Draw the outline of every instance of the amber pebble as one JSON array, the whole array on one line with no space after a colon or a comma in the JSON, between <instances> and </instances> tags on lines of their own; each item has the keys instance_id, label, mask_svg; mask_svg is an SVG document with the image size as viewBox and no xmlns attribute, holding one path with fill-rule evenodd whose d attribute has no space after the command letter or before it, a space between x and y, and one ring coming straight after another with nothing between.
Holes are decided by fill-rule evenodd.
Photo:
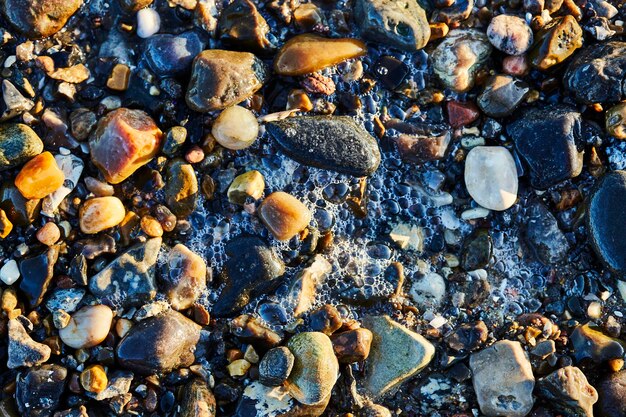
<instances>
[{"instance_id":1,"label":"amber pebble","mask_svg":"<svg viewBox=\"0 0 626 417\"><path fill-rule=\"evenodd\" d=\"M267 197L258 208L258 215L263 223L278 240L289 240L303 230L309 223L311 219L311 214L308 208L301 201L289 194L284 192L274 192Z\"/></svg>"},{"instance_id":2,"label":"amber pebble","mask_svg":"<svg viewBox=\"0 0 626 417\"><path fill-rule=\"evenodd\" d=\"M96 393L100 393L106 388L108 381L106 373L104 369L101 365L91 365L84 370L80 375L80 380L81 384L86 391Z\"/></svg>"},{"instance_id":3,"label":"amber pebble","mask_svg":"<svg viewBox=\"0 0 626 417\"><path fill-rule=\"evenodd\" d=\"M89 142L92 161L99 169L109 183L114 184L120 183L134 173L137 169L146 164L158 153L162 140L163 134L149 115L143 111L120 108L109 113L99 121L97 128Z\"/></svg>"},{"instance_id":4,"label":"amber pebble","mask_svg":"<svg viewBox=\"0 0 626 417\"><path fill-rule=\"evenodd\" d=\"M94 234L106 229L113 227L119 224L124 220L126 213L123 203L116 197L110 196L94 198L87 200L79 210L79 221L81 232L88 234Z\"/></svg>"},{"instance_id":5,"label":"amber pebble","mask_svg":"<svg viewBox=\"0 0 626 417\"><path fill-rule=\"evenodd\" d=\"M129 83L130 75L130 71L129 67L123 64L116 64L113 68L109 77L107 80L107 87L113 90L118 91L123 91L127 90Z\"/></svg>"},{"instance_id":6,"label":"amber pebble","mask_svg":"<svg viewBox=\"0 0 626 417\"><path fill-rule=\"evenodd\" d=\"M53 222L48 222L37 232L36 237L38 241L45 245L50 246L54 245L59 239L61 235L59 227Z\"/></svg>"},{"instance_id":7,"label":"amber pebble","mask_svg":"<svg viewBox=\"0 0 626 417\"><path fill-rule=\"evenodd\" d=\"M140 222L141 228L146 235L153 237L161 237L163 234L163 229L161 225L157 219L149 215L147 215L142 217Z\"/></svg>"},{"instance_id":8,"label":"amber pebble","mask_svg":"<svg viewBox=\"0 0 626 417\"><path fill-rule=\"evenodd\" d=\"M9 235L13 228L13 224L7 216L6 212L4 210L0 209L0 238L4 239L5 238Z\"/></svg>"},{"instance_id":9,"label":"amber pebble","mask_svg":"<svg viewBox=\"0 0 626 417\"><path fill-rule=\"evenodd\" d=\"M574 51L582 46L583 38L583 31L575 19L570 14L562 17L558 17L554 19L540 30L535 37L535 45L529 53L531 64L535 67L541 70L545 70L553 66L562 62L574 53Z\"/></svg>"},{"instance_id":10,"label":"amber pebble","mask_svg":"<svg viewBox=\"0 0 626 417\"><path fill-rule=\"evenodd\" d=\"M33 158L25 164L15 179L15 185L23 196L27 199L40 199L50 194L62 186L65 179L64 173L59 167L53 155L49 152L43 152Z\"/></svg>"},{"instance_id":11,"label":"amber pebble","mask_svg":"<svg viewBox=\"0 0 626 417\"><path fill-rule=\"evenodd\" d=\"M274 64L275 72L280 75L291 76L295 76L309 74L340 63L346 60L362 56L367 53L366 45L360 40L345 38L332 39L310 34L302 34L292 38L281 48L276 57Z\"/></svg>"}]
</instances>

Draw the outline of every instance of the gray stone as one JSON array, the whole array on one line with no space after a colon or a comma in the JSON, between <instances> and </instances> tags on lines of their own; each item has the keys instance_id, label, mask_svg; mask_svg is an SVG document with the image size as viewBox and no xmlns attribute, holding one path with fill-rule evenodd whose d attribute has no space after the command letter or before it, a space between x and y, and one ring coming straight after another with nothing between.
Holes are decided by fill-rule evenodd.
<instances>
[{"instance_id":1,"label":"gray stone","mask_svg":"<svg viewBox=\"0 0 626 417\"><path fill-rule=\"evenodd\" d=\"M471 355L469 364L473 374L473 384L481 411L485 415L489 417L496 417L505 415L509 417L524 417L531 411L534 401L532 394L535 382L530 362L520 343L507 340L500 340L490 347Z\"/></svg>"},{"instance_id":2,"label":"gray stone","mask_svg":"<svg viewBox=\"0 0 626 417\"><path fill-rule=\"evenodd\" d=\"M0 126L0 171L6 170L20 165L26 162L43 151L43 143L39 137L28 125L19 124L5 124Z\"/></svg>"},{"instance_id":3,"label":"gray stone","mask_svg":"<svg viewBox=\"0 0 626 417\"><path fill-rule=\"evenodd\" d=\"M430 37L430 28L425 11L416 0L403 0L399 1L389 0L356 0L354 7L354 14L355 20L360 26L362 36L367 39L407 51L415 51L423 48L427 44Z\"/></svg>"},{"instance_id":4,"label":"gray stone","mask_svg":"<svg viewBox=\"0 0 626 417\"><path fill-rule=\"evenodd\" d=\"M434 346L422 336L391 320L388 316L369 316L364 318L362 325L374 334L369 356L366 362L366 377L364 381L364 388L367 394L374 399L380 398L396 390L405 381L417 374L430 363L434 356L435 350Z\"/></svg>"},{"instance_id":5,"label":"gray stone","mask_svg":"<svg viewBox=\"0 0 626 417\"><path fill-rule=\"evenodd\" d=\"M117 397L125 394L129 392L134 376L133 372L117 370L112 372L108 376L108 380L106 388L102 391L98 393L85 392L86 395L98 401L101 401Z\"/></svg>"},{"instance_id":6,"label":"gray stone","mask_svg":"<svg viewBox=\"0 0 626 417\"><path fill-rule=\"evenodd\" d=\"M288 348L284 347L278 347L271 349L264 355L259 364L259 381L266 386L278 386L282 384L286 381L290 374L294 363L294 356Z\"/></svg>"},{"instance_id":7,"label":"gray stone","mask_svg":"<svg viewBox=\"0 0 626 417\"><path fill-rule=\"evenodd\" d=\"M41 254L22 260L19 264L20 273L22 277L20 284L20 289L24 294L31 308L35 308L42 302L54 275L54 266L58 258L59 250L59 245L51 247Z\"/></svg>"},{"instance_id":8,"label":"gray stone","mask_svg":"<svg viewBox=\"0 0 626 417\"><path fill-rule=\"evenodd\" d=\"M101 301L108 304L125 307L141 304L154 298L157 290L155 279L155 266L162 242L162 238L153 238L132 247L113 261L90 279L89 286L91 293Z\"/></svg>"},{"instance_id":9,"label":"gray stone","mask_svg":"<svg viewBox=\"0 0 626 417\"><path fill-rule=\"evenodd\" d=\"M523 18L512 15L501 14L493 18L490 23L486 33L489 40L495 48L509 55L522 55L530 48L533 43L533 31Z\"/></svg>"},{"instance_id":10,"label":"gray stone","mask_svg":"<svg viewBox=\"0 0 626 417\"><path fill-rule=\"evenodd\" d=\"M67 376L67 369L61 366L54 364L31 368L24 372L18 374L16 378L16 386L15 397L18 409L21 417L50 417L59 406L61 396L64 390Z\"/></svg>"},{"instance_id":11,"label":"gray stone","mask_svg":"<svg viewBox=\"0 0 626 417\"><path fill-rule=\"evenodd\" d=\"M178 35L164 34L159 34L152 36L145 41L143 57L153 71L159 75L177 75L189 70L193 60L205 47L205 42L197 32L189 31Z\"/></svg>"},{"instance_id":12,"label":"gray stone","mask_svg":"<svg viewBox=\"0 0 626 417\"><path fill-rule=\"evenodd\" d=\"M381 156L377 141L364 129L351 118L346 116L299 116L268 123L266 127L268 131L285 154L301 164L334 171L341 173L360 177L372 174L379 167Z\"/></svg>"},{"instance_id":13,"label":"gray stone","mask_svg":"<svg viewBox=\"0 0 626 417\"><path fill-rule=\"evenodd\" d=\"M243 393L240 397L234 417L319 417L325 410L330 399L330 394L321 404L311 405L306 405L299 403L289 395L287 388L283 386L275 387L268 387L255 380L244 389Z\"/></svg>"},{"instance_id":14,"label":"gray stone","mask_svg":"<svg viewBox=\"0 0 626 417\"><path fill-rule=\"evenodd\" d=\"M495 75L488 79L484 89L476 101L478 105L484 113L492 117L504 117L510 115L523 101L529 91L529 84L508 75Z\"/></svg>"},{"instance_id":15,"label":"gray stone","mask_svg":"<svg viewBox=\"0 0 626 417\"><path fill-rule=\"evenodd\" d=\"M45 362L49 359L52 350L47 345L34 341L30 336L20 321L16 319L12 319L8 321L8 355L7 368L12 369L23 367L31 367L39 365Z\"/></svg>"},{"instance_id":16,"label":"gray stone","mask_svg":"<svg viewBox=\"0 0 626 417\"><path fill-rule=\"evenodd\" d=\"M537 258L543 263L547 265L552 265L564 259L568 253L569 247L568 242L560 228L556 219L548 209L540 202L535 202L528 208L526 226L526 240Z\"/></svg>"},{"instance_id":17,"label":"gray stone","mask_svg":"<svg viewBox=\"0 0 626 417\"><path fill-rule=\"evenodd\" d=\"M599 401L597 407L600 412L599 416L608 417L626 417L626 369L615 373L611 373L600 380L599 384L597 385L599 397Z\"/></svg>"},{"instance_id":18,"label":"gray stone","mask_svg":"<svg viewBox=\"0 0 626 417\"><path fill-rule=\"evenodd\" d=\"M63 310L68 313L74 312L83 298L86 292L86 290L82 288L72 288L62 289L58 288L54 290L48 298L45 304L47 309L52 312L59 310Z\"/></svg>"},{"instance_id":19,"label":"gray stone","mask_svg":"<svg viewBox=\"0 0 626 417\"><path fill-rule=\"evenodd\" d=\"M537 381L538 393L554 409L568 416L575 417L593 417L593 406L598 400L598 394L595 388L589 384L585 375L579 368L572 366L567 366L553 372L547 376L542 378Z\"/></svg>"}]
</instances>

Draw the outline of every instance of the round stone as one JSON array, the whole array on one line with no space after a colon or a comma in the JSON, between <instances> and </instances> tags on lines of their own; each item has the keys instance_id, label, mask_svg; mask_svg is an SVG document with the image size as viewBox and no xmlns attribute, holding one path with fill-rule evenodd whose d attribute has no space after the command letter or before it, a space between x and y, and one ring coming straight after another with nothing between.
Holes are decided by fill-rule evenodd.
<instances>
[{"instance_id":1,"label":"round stone","mask_svg":"<svg viewBox=\"0 0 626 417\"><path fill-rule=\"evenodd\" d=\"M126 212L123 203L117 197L109 196L98 197L87 200L79 210L79 224L82 232L88 234L94 234L120 224L124 219Z\"/></svg>"},{"instance_id":2,"label":"round stone","mask_svg":"<svg viewBox=\"0 0 626 417\"><path fill-rule=\"evenodd\" d=\"M252 145L259 133L259 126L256 118L253 113L249 110L240 106L233 106L222 111L215 121L212 128L212 133L218 143L227 149L236 150L244 149Z\"/></svg>"},{"instance_id":3,"label":"round stone","mask_svg":"<svg viewBox=\"0 0 626 417\"><path fill-rule=\"evenodd\" d=\"M509 55L520 55L525 53L531 46L533 42L533 33L531 28L526 24L525 20L519 17L510 15L502 14L493 18L487 29L487 36L491 44L499 50Z\"/></svg>"},{"instance_id":4,"label":"round stone","mask_svg":"<svg viewBox=\"0 0 626 417\"><path fill-rule=\"evenodd\" d=\"M96 305L94 306L87 306L82 308L73 315L68 325L59 331L59 335L63 343L75 349L94 347L102 342L108 334L111 327L113 316L112 310L108 307L104 305Z\"/></svg>"},{"instance_id":5,"label":"round stone","mask_svg":"<svg viewBox=\"0 0 626 417\"><path fill-rule=\"evenodd\" d=\"M517 171L513 157L506 148L497 146L490 147L486 146L479 146L472 149L466 157L464 177L467 189L472 198L480 205L491 210L503 211L511 207L517 199L518 181Z\"/></svg>"}]
</instances>

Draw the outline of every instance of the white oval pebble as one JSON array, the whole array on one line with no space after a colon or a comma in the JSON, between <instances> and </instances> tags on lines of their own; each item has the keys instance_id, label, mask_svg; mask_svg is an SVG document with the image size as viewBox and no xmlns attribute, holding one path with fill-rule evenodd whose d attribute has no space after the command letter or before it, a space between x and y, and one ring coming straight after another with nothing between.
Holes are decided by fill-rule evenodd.
<instances>
[{"instance_id":1,"label":"white oval pebble","mask_svg":"<svg viewBox=\"0 0 626 417\"><path fill-rule=\"evenodd\" d=\"M142 38L148 38L155 34L159 31L161 21L160 16L156 10L149 8L138 10L137 15L137 35Z\"/></svg>"},{"instance_id":2,"label":"white oval pebble","mask_svg":"<svg viewBox=\"0 0 626 417\"><path fill-rule=\"evenodd\" d=\"M13 258L5 264L0 269L0 278L5 284L10 285L14 283L19 279L20 275L19 269L17 263Z\"/></svg>"},{"instance_id":3,"label":"white oval pebble","mask_svg":"<svg viewBox=\"0 0 626 417\"><path fill-rule=\"evenodd\" d=\"M467 189L472 198L481 206L491 210L503 211L511 207L517 199L518 183L517 171L513 157L506 148L498 146L479 146L472 149L466 156L464 178Z\"/></svg>"},{"instance_id":4,"label":"white oval pebble","mask_svg":"<svg viewBox=\"0 0 626 417\"><path fill-rule=\"evenodd\" d=\"M107 336L111 327L113 317L113 313L111 309L104 305L96 305L94 306L85 306L73 315L68 325L59 331L59 335L64 344L76 349L87 348L95 346L102 342Z\"/></svg>"},{"instance_id":5,"label":"white oval pebble","mask_svg":"<svg viewBox=\"0 0 626 417\"><path fill-rule=\"evenodd\" d=\"M257 119L251 111L243 107L235 105L222 111L215 121L212 127L212 134L218 143L227 149L236 150L244 149L252 145L259 133L259 125Z\"/></svg>"}]
</instances>

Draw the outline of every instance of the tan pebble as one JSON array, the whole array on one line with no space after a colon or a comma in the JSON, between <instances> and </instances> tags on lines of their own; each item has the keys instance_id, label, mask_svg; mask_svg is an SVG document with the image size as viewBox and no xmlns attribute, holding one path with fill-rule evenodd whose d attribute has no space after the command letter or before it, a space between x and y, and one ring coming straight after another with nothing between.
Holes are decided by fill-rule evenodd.
<instances>
[{"instance_id":1,"label":"tan pebble","mask_svg":"<svg viewBox=\"0 0 626 417\"><path fill-rule=\"evenodd\" d=\"M36 236L38 241L47 246L51 246L55 244L61 237L61 233L59 228L56 224L52 222L48 222L37 232Z\"/></svg>"},{"instance_id":2,"label":"tan pebble","mask_svg":"<svg viewBox=\"0 0 626 417\"><path fill-rule=\"evenodd\" d=\"M227 368L231 377L240 377L245 375L251 366L250 362L244 359L239 359L230 363Z\"/></svg>"},{"instance_id":3,"label":"tan pebble","mask_svg":"<svg viewBox=\"0 0 626 417\"><path fill-rule=\"evenodd\" d=\"M108 381L106 373L104 369L101 365L95 365L88 366L80 375L80 381L83 388L88 392L97 393L102 392L106 388Z\"/></svg>"},{"instance_id":4,"label":"tan pebble","mask_svg":"<svg viewBox=\"0 0 626 417\"><path fill-rule=\"evenodd\" d=\"M88 234L94 234L120 224L124 220L126 213L123 203L116 197L110 196L104 197L97 197L86 201L79 210L79 224L82 232Z\"/></svg>"},{"instance_id":5,"label":"tan pebble","mask_svg":"<svg viewBox=\"0 0 626 417\"><path fill-rule=\"evenodd\" d=\"M9 235L13 228L13 224L7 216L6 212L4 210L0 209L0 238L4 239L5 238Z\"/></svg>"},{"instance_id":6,"label":"tan pebble","mask_svg":"<svg viewBox=\"0 0 626 417\"><path fill-rule=\"evenodd\" d=\"M59 167L53 155L49 152L44 152L36 156L26 163L18 174L15 179L15 185L23 196L27 199L40 199L50 194L62 186L65 179L64 173Z\"/></svg>"},{"instance_id":7,"label":"tan pebble","mask_svg":"<svg viewBox=\"0 0 626 417\"><path fill-rule=\"evenodd\" d=\"M131 320L120 318L117 322L115 328L117 335L121 338L123 338L133 326L133 322Z\"/></svg>"},{"instance_id":8,"label":"tan pebble","mask_svg":"<svg viewBox=\"0 0 626 417\"><path fill-rule=\"evenodd\" d=\"M307 227L311 219L311 214L309 209L301 201L289 194L284 192L274 192L264 199L259 207L257 212L262 222L278 240L289 240Z\"/></svg>"},{"instance_id":9,"label":"tan pebble","mask_svg":"<svg viewBox=\"0 0 626 417\"><path fill-rule=\"evenodd\" d=\"M130 75L130 71L129 67L123 64L116 64L113 68L109 77L107 80L107 87L113 90L118 91L123 91L127 90L129 83Z\"/></svg>"},{"instance_id":10,"label":"tan pebble","mask_svg":"<svg viewBox=\"0 0 626 417\"><path fill-rule=\"evenodd\" d=\"M84 180L86 188L96 196L99 197L109 196L113 196L115 192L113 186L107 183L100 181L95 178L91 177L86 177Z\"/></svg>"},{"instance_id":11,"label":"tan pebble","mask_svg":"<svg viewBox=\"0 0 626 417\"><path fill-rule=\"evenodd\" d=\"M1 301L2 306L2 310L7 314L16 309L18 302L16 290L12 287L8 287L3 291Z\"/></svg>"},{"instance_id":12,"label":"tan pebble","mask_svg":"<svg viewBox=\"0 0 626 417\"><path fill-rule=\"evenodd\" d=\"M107 337L112 323L113 313L111 309L104 305L97 305L93 306L87 306L74 313L68 325L59 331L59 335L64 344L76 349L93 347L101 343Z\"/></svg>"},{"instance_id":13,"label":"tan pebble","mask_svg":"<svg viewBox=\"0 0 626 417\"><path fill-rule=\"evenodd\" d=\"M227 192L229 202L240 205L244 204L247 198L250 197L255 200L257 200L262 197L265 186L264 176L258 171L252 170L238 176L232 182Z\"/></svg>"},{"instance_id":14,"label":"tan pebble","mask_svg":"<svg viewBox=\"0 0 626 417\"><path fill-rule=\"evenodd\" d=\"M217 142L225 148L233 150L240 150L251 146L258 136L259 128L258 121L251 111L243 107L236 105L223 110L214 122L212 129L212 133Z\"/></svg>"},{"instance_id":15,"label":"tan pebble","mask_svg":"<svg viewBox=\"0 0 626 417\"><path fill-rule=\"evenodd\" d=\"M151 216L147 215L141 218L140 224L143 231L147 235L151 237L161 237L163 234L163 229L161 225L157 219Z\"/></svg>"}]
</instances>

